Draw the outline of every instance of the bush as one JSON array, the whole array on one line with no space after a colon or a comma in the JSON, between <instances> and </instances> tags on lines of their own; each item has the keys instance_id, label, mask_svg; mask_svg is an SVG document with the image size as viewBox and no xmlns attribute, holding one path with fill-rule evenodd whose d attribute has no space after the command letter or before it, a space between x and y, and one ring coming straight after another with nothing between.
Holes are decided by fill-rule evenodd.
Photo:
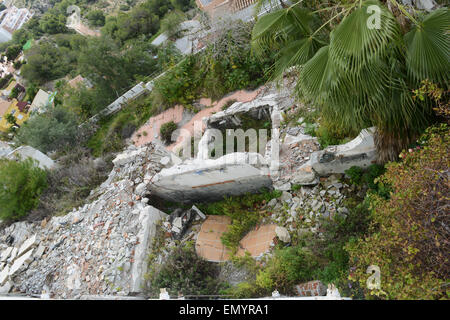
<instances>
[{"instance_id":1,"label":"bush","mask_svg":"<svg viewBox=\"0 0 450 320\"><path fill-rule=\"evenodd\" d=\"M314 280L314 272L319 266L319 262L309 249L300 246L277 249L273 258L269 260L266 266L256 277L256 285L262 289L262 291L269 295L272 291L276 289L284 294L293 294L294 285L307 281Z\"/></svg>"},{"instance_id":2,"label":"bush","mask_svg":"<svg viewBox=\"0 0 450 320\"><path fill-rule=\"evenodd\" d=\"M29 211L35 207L38 203L40 194L44 191L47 186L47 173L38 167L36 162L29 158L23 161L19 161L0 159L0 218L4 220L15 220L27 215Z\"/></svg>"},{"instance_id":3,"label":"bush","mask_svg":"<svg viewBox=\"0 0 450 320\"><path fill-rule=\"evenodd\" d=\"M160 130L160 134L163 141L168 144L171 143L172 133L177 129L177 125L172 121L171 121L161 125Z\"/></svg>"},{"instance_id":4,"label":"bush","mask_svg":"<svg viewBox=\"0 0 450 320\"><path fill-rule=\"evenodd\" d=\"M370 191L377 193L381 196L388 198L389 194L389 186L378 180L377 178L385 172L384 166L377 164L371 164L365 171L362 167L353 166L344 172L349 176L350 183L359 186L367 186Z\"/></svg>"},{"instance_id":5,"label":"bush","mask_svg":"<svg viewBox=\"0 0 450 320\"><path fill-rule=\"evenodd\" d=\"M36 148L45 153L55 150L60 150L72 146L77 143L80 136L76 117L72 113L61 107L51 108L45 113L34 115L26 124L22 125L16 137L19 142Z\"/></svg>"},{"instance_id":6,"label":"bush","mask_svg":"<svg viewBox=\"0 0 450 320\"><path fill-rule=\"evenodd\" d=\"M185 247L177 246L172 250L164 263L160 265L156 264L152 264L146 277L148 281L148 289L152 297L157 297L159 293L159 288L167 288L170 296L177 296L180 291L185 295L208 295L217 294L221 286L221 284L217 278L219 273L218 266L214 263L210 262L198 257L192 244L188 243Z\"/></svg>"},{"instance_id":7,"label":"bush","mask_svg":"<svg viewBox=\"0 0 450 320\"><path fill-rule=\"evenodd\" d=\"M74 208L89 202L89 197L91 190L93 190L106 179L113 165L109 157L93 159L89 154L89 150L75 146L70 152L63 155L58 158L58 167L52 170L48 174L48 187L41 195L39 205L27 215L27 220L32 221L42 220L44 217L69 213Z\"/></svg>"},{"instance_id":8,"label":"bush","mask_svg":"<svg viewBox=\"0 0 450 320\"><path fill-rule=\"evenodd\" d=\"M104 25L105 23L105 17L102 11L100 10L92 10L86 16L88 20L90 25L96 27L100 27Z\"/></svg>"},{"instance_id":9,"label":"bush","mask_svg":"<svg viewBox=\"0 0 450 320\"><path fill-rule=\"evenodd\" d=\"M348 244L347 249L350 255L350 261L355 270L350 279L359 282L364 289L368 275L365 270L371 265L377 265L381 271L381 290L364 290L367 297L373 296L389 299L418 299L449 298L444 285L449 278L450 266L448 258L450 233L448 227L450 222L447 208L449 196L448 186L449 148L449 130L446 125L444 129L429 135L426 144L404 152L399 156L404 160L397 163L388 163L386 173L378 179L393 188L389 200L373 194L370 196L373 219L370 236Z\"/></svg>"}]
</instances>

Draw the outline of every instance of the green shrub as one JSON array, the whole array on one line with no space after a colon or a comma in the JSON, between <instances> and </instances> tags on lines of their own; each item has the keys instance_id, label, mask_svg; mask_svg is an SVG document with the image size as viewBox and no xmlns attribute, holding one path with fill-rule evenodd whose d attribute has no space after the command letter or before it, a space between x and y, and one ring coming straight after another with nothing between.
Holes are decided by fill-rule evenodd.
<instances>
[{"instance_id":1,"label":"green shrub","mask_svg":"<svg viewBox=\"0 0 450 320\"><path fill-rule=\"evenodd\" d=\"M29 145L45 153L55 150L60 150L72 146L78 142L80 138L80 132L78 129L77 117L72 113L61 107L51 108L46 112L35 116L28 120L26 124L22 125L16 137L20 143Z\"/></svg>"},{"instance_id":2,"label":"green shrub","mask_svg":"<svg viewBox=\"0 0 450 320\"><path fill-rule=\"evenodd\" d=\"M173 249L167 259L162 265L152 264L146 276L149 293L153 297L157 297L159 293L159 288L167 288L170 296L177 296L180 291L185 295L206 295L217 294L222 286L221 282L217 278L219 270L217 264L205 260L197 255L192 244L188 243L185 247L178 246Z\"/></svg>"},{"instance_id":3,"label":"green shrub","mask_svg":"<svg viewBox=\"0 0 450 320\"><path fill-rule=\"evenodd\" d=\"M390 188L377 178L385 172L385 169L383 165L375 164L371 164L365 171L362 167L353 166L344 172L349 176L350 183L358 186L367 185L370 191L377 193L381 196L386 198L389 196L389 192Z\"/></svg>"},{"instance_id":4,"label":"green shrub","mask_svg":"<svg viewBox=\"0 0 450 320\"><path fill-rule=\"evenodd\" d=\"M160 130L160 134L163 141L168 144L171 143L172 133L177 129L177 125L172 121L171 121L161 125Z\"/></svg>"},{"instance_id":5,"label":"green shrub","mask_svg":"<svg viewBox=\"0 0 450 320\"><path fill-rule=\"evenodd\" d=\"M391 186L392 190L388 200L375 194L370 195L373 220L371 227L373 233L369 236L348 244L347 249L350 255L350 262L354 269L350 277L364 288L366 297L374 296L387 299L424 299L449 298L446 286L449 278L450 266L448 258L450 233L448 229L449 217L447 208L449 196L448 187L449 148L450 136L448 126L445 131L428 136L426 144L402 153L400 162L389 163L386 167L386 173L378 179L385 184ZM377 265L381 272L381 290L370 291L366 287L366 281L369 276L365 271L369 265Z\"/></svg>"},{"instance_id":6,"label":"green shrub","mask_svg":"<svg viewBox=\"0 0 450 320\"><path fill-rule=\"evenodd\" d=\"M213 99L218 99L231 92L242 89L254 89L268 81L268 74L271 58L260 60L256 59L251 53L250 36L251 24L238 23L229 29L220 32L216 40L201 52L187 57L178 65L156 80L152 93L155 103L155 107L162 108L169 108L176 104L187 105L202 97L209 97Z\"/></svg>"},{"instance_id":7,"label":"green shrub","mask_svg":"<svg viewBox=\"0 0 450 320\"><path fill-rule=\"evenodd\" d=\"M351 184L360 185L362 181L362 178L364 171L361 167L356 166L352 166L352 167L345 171L345 173L349 176Z\"/></svg>"},{"instance_id":8,"label":"green shrub","mask_svg":"<svg viewBox=\"0 0 450 320\"><path fill-rule=\"evenodd\" d=\"M268 262L265 268L259 272L256 278L256 285L261 288L264 293L269 294L276 289L282 293L287 294L293 294L294 286L299 283L307 281L314 280L314 275L315 271L319 266L319 262L312 252L306 248L299 246L294 247L289 247L281 249L275 251L275 255Z\"/></svg>"},{"instance_id":9,"label":"green shrub","mask_svg":"<svg viewBox=\"0 0 450 320\"><path fill-rule=\"evenodd\" d=\"M0 159L0 218L4 220L13 220L21 218L28 214L30 210L37 206L40 194L44 191L47 186L47 175L46 171L39 168L36 162L29 158L23 161Z\"/></svg>"}]
</instances>

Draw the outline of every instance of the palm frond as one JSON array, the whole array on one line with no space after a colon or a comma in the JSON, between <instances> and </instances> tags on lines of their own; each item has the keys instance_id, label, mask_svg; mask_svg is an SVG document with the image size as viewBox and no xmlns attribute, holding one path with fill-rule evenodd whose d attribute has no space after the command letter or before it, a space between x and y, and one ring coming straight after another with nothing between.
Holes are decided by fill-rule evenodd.
<instances>
[{"instance_id":1,"label":"palm frond","mask_svg":"<svg viewBox=\"0 0 450 320\"><path fill-rule=\"evenodd\" d=\"M400 30L395 18L386 8L377 1L365 1L362 5L346 17L330 34L330 58L337 64L348 72L359 72L363 66L372 61L386 55L386 49L392 41L396 41L400 39ZM370 5L376 5L380 11L380 24L379 28L369 27L368 24L372 15L367 12Z\"/></svg>"},{"instance_id":2,"label":"palm frond","mask_svg":"<svg viewBox=\"0 0 450 320\"><path fill-rule=\"evenodd\" d=\"M287 42L298 40L312 33L309 24L312 18L311 14L308 10L297 7L288 8L269 13L261 17L255 24L252 33L252 40L251 44L253 50L256 55L260 55L271 49L279 49L284 46Z\"/></svg>"},{"instance_id":3,"label":"palm frond","mask_svg":"<svg viewBox=\"0 0 450 320\"><path fill-rule=\"evenodd\" d=\"M404 37L407 49L406 60L409 72L416 81L420 81L427 78L433 81L444 84L448 84L449 79L450 61L450 13L447 7L434 11L424 17L424 19L409 32Z\"/></svg>"}]
</instances>

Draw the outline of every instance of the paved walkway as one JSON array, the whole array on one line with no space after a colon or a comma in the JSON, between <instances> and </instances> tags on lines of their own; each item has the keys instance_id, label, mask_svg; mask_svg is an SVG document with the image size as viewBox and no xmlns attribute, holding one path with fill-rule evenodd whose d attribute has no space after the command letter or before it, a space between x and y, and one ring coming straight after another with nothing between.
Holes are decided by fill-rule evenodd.
<instances>
[{"instance_id":1,"label":"paved walkway","mask_svg":"<svg viewBox=\"0 0 450 320\"><path fill-rule=\"evenodd\" d=\"M208 117L214 113L221 111L223 106L230 100L235 100L238 102L249 102L255 99L263 88L259 88L253 91L240 90L228 95L217 101L213 101L209 98L204 98L200 99L199 103L210 107L204 109L195 114L193 118L181 127L182 131L176 142L173 143L167 147L168 150L176 152L180 150L185 138L194 136L194 125L197 121L197 126L201 127L203 132L205 126L202 120L204 117ZM159 138L159 130L162 124L171 121L179 124L183 119L183 113L184 109L182 105L176 105L176 106L167 110L156 116L152 117L140 128L133 134L132 139L137 147Z\"/></svg>"},{"instance_id":2,"label":"paved walkway","mask_svg":"<svg viewBox=\"0 0 450 320\"><path fill-rule=\"evenodd\" d=\"M230 250L225 247L221 240L222 235L229 230L228 229L231 222L231 218L227 216L223 216L209 215L202 225L196 241L195 249L198 255L209 261L216 262L222 262L230 259ZM275 238L276 238L275 228L278 227L274 224L269 224L256 227L255 229L251 231L240 241L237 256L244 256L247 251L252 257L257 257L264 253L268 252L271 248Z\"/></svg>"}]
</instances>

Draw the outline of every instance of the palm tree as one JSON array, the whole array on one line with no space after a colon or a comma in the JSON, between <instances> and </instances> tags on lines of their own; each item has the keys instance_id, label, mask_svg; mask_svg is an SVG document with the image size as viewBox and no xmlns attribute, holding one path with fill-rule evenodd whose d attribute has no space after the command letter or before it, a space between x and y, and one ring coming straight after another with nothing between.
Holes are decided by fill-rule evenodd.
<instances>
[{"instance_id":1,"label":"palm tree","mask_svg":"<svg viewBox=\"0 0 450 320\"><path fill-rule=\"evenodd\" d=\"M376 142L378 151L379 163L396 159L399 153L429 122L433 115L430 101L419 102L413 100L411 91L419 86L421 80L427 79L444 87L448 87L448 72L450 68L450 38L448 32L450 28L450 16L447 8L439 9L427 14L416 12L411 14L395 1L391 0L398 13L397 17L384 5L375 0L369 0L334 6L313 11L301 7L301 3L268 14L258 19L253 29L252 44L255 53L262 55L268 50L278 49L278 58L273 69L273 77L279 77L287 68L296 67L299 71L299 79L297 85L297 93L312 102L320 108L323 117L336 123L339 127L354 131L373 125L377 127ZM373 27L373 9L375 5L379 10L379 26ZM322 22L319 15L328 9L331 14ZM405 16L410 26L405 28ZM397 21L401 17L402 25Z\"/></svg>"}]
</instances>

